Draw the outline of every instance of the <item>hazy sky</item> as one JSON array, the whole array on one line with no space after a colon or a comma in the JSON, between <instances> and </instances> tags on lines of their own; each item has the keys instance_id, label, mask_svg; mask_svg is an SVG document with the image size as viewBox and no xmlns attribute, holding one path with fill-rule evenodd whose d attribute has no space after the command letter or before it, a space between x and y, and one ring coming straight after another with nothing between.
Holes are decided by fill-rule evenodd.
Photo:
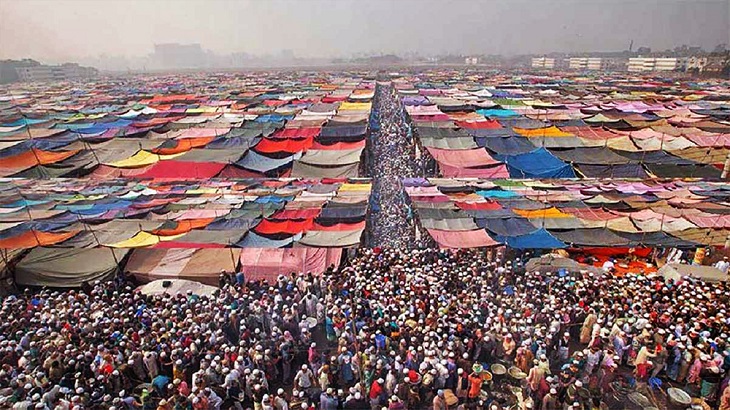
<instances>
[{"instance_id":1,"label":"hazy sky","mask_svg":"<svg viewBox=\"0 0 730 410\"><path fill-rule=\"evenodd\" d=\"M47 61L71 60L105 54L120 56L142 56L152 52L154 43L201 43L204 48L220 53L241 51L258 54L290 48L297 56L312 57L346 56L358 52L483 53L519 54L558 51L625 50L632 38L635 46L644 45L660 50L683 44L700 45L709 50L719 43L730 43L730 0L347 0L254 0L250 1L184 0L0 0L0 58L30 57Z\"/></svg>"}]
</instances>

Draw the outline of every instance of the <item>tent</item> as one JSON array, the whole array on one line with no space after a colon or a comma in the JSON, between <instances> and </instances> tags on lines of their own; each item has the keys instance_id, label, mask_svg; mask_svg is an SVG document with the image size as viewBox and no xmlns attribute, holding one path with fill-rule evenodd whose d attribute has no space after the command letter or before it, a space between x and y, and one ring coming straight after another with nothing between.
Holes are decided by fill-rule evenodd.
<instances>
[{"instance_id":1,"label":"tent","mask_svg":"<svg viewBox=\"0 0 730 410\"><path fill-rule=\"evenodd\" d=\"M223 249L186 249L134 249L125 267L125 272L132 275L138 280L144 283L159 279L187 279L214 286L218 284L220 272L234 273L238 264L240 250L231 248Z\"/></svg>"},{"instance_id":2,"label":"tent","mask_svg":"<svg viewBox=\"0 0 730 410\"><path fill-rule=\"evenodd\" d=\"M438 243L441 248L467 248L486 247L500 245L500 243L494 240L488 235L484 229L479 229L468 231L450 231L435 229L427 229L432 238Z\"/></svg>"},{"instance_id":3,"label":"tent","mask_svg":"<svg viewBox=\"0 0 730 410\"><path fill-rule=\"evenodd\" d=\"M564 243L557 239L546 230L541 228L540 229L528 234L513 236L503 236L495 235L495 239L500 242L504 242L510 247L517 249L556 249L568 247Z\"/></svg>"},{"instance_id":4,"label":"tent","mask_svg":"<svg viewBox=\"0 0 730 410\"><path fill-rule=\"evenodd\" d=\"M729 276L716 268L712 266L694 265L690 265L671 263L673 264L666 264L658 270L658 274L667 279L672 279L676 281L680 280L685 277L689 277L708 282L719 282L728 281Z\"/></svg>"},{"instance_id":5,"label":"tent","mask_svg":"<svg viewBox=\"0 0 730 410\"><path fill-rule=\"evenodd\" d=\"M270 283L274 282L279 275L288 275L294 272L311 272L315 274L322 274L330 265L339 266L342 255L342 248L320 248L299 247L283 249L248 248L242 249L240 255L240 268L244 273L247 280L254 280L263 279Z\"/></svg>"},{"instance_id":6,"label":"tent","mask_svg":"<svg viewBox=\"0 0 730 410\"><path fill-rule=\"evenodd\" d=\"M540 148L531 152L522 154L512 155L505 155L501 157L507 165L511 177L516 178L575 178L576 176L571 166L563 162L556 157L544 148Z\"/></svg>"},{"instance_id":7,"label":"tent","mask_svg":"<svg viewBox=\"0 0 730 410\"><path fill-rule=\"evenodd\" d=\"M218 291L217 287L206 285L198 282L182 279L174 279L170 280L155 280L137 288L136 291L148 296L168 294L169 295L184 295L190 292L195 295L211 297Z\"/></svg>"},{"instance_id":8,"label":"tent","mask_svg":"<svg viewBox=\"0 0 730 410\"><path fill-rule=\"evenodd\" d=\"M85 282L90 283L112 279L119 269L119 265L123 260L129 251L128 249L112 249L103 247L88 249L60 248L52 248L38 247L33 249L24 257L18 263L15 268L15 283L22 286L44 286L58 288L68 288L79 287Z\"/></svg>"}]
</instances>

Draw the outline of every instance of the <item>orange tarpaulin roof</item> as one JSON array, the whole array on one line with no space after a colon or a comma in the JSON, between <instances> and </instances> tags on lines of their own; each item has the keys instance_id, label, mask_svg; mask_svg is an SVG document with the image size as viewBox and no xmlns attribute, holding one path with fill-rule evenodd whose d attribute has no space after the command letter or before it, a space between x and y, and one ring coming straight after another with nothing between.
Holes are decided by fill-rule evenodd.
<instances>
[{"instance_id":1,"label":"orange tarpaulin roof","mask_svg":"<svg viewBox=\"0 0 730 410\"><path fill-rule=\"evenodd\" d=\"M202 228L206 226L212 222L216 218L200 218L198 219L189 219L178 221L175 228L163 228L152 231L153 234L161 236L171 236L186 233L194 229Z\"/></svg>"},{"instance_id":2,"label":"orange tarpaulin roof","mask_svg":"<svg viewBox=\"0 0 730 410\"><path fill-rule=\"evenodd\" d=\"M195 137L191 138L186 138L177 140L173 140L173 142L166 142L161 146L152 150L153 153L161 155L170 155L189 151L194 148L203 147L212 141L216 137ZM169 144L172 145L174 142L174 146L165 146Z\"/></svg>"},{"instance_id":3,"label":"orange tarpaulin roof","mask_svg":"<svg viewBox=\"0 0 730 410\"><path fill-rule=\"evenodd\" d=\"M0 162L0 175L8 175L38 165L43 165L52 164L66 159L78 153L80 150L54 152L50 151L44 151L33 148L29 150L16 155L9 156L4 158Z\"/></svg>"},{"instance_id":4,"label":"orange tarpaulin roof","mask_svg":"<svg viewBox=\"0 0 730 410\"><path fill-rule=\"evenodd\" d=\"M312 136L307 138L299 139L273 139L263 138L255 147L255 151L262 153L274 153L279 152L296 153L307 149L312 146L314 140Z\"/></svg>"},{"instance_id":5,"label":"orange tarpaulin roof","mask_svg":"<svg viewBox=\"0 0 730 410\"><path fill-rule=\"evenodd\" d=\"M39 246L49 246L66 240L76 235L80 231L60 232L47 232L28 230L19 235L7 238L0 239L0 249L16 249L31 248Z\"/></svg>"}]
</instances>

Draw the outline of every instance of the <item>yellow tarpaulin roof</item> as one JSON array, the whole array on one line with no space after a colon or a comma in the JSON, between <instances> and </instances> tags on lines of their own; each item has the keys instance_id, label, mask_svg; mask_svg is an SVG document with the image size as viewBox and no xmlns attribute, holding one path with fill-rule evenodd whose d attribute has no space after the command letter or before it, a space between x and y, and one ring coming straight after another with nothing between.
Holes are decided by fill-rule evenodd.
<instances>
[{"instance_id":1,"label":"yellow tarpaulin roof","mask_svg":"<svg viewBox=\"0 0 730 410\"><path fill-rule=\"evenodd\" d=\"M575 135L565 132L561 130L555 126L550 127L534 129L527 129L515 127L512 129L517 133L522 136L529 137L571 137Z\"/></svg>"},{"instance_id":2,"label":"yellow tarpaulin roof","mask_svg":"<svg viewBox=\"0 0 730 410\"><path fill-rule=\"evenodd\" d=\"M133 237L122 241L106 245L106 246L116 248L134 248L151 246L163 241L169 241L174 240L188 233L186 232L182 234L167 236L161 236L152 234L142 231L140 231Z\"/></svg>"},{"instance_id":3,"label":"yellow tarpaulin roof","mask_svg":"<svg viewBox=\"0 0 730 410\"><path fill-rule=\"evenodd\" d=\"M129 158L105 164L117 168L135 168L154 164L159 161L162 160L172 159L185 153L184 152L168 155L158 155L144 150L140 150Z\"/></svg>"},{"instance_id":4,"label":"yellow tarpaulin roof","mask_svg":"<svg viewBox=\"0 0 730 410\"><path fill-rule=\"evenodd\" d=\"M340 186L339 191L370 191L371 189L371 184L351 184L345 183Z\"/></svg>"},{"instance_id":5,"label":"yellow tarpaulin roof","mask_svg":"<svg viewBox=\"0 0 730 410\"><path fill-rule=\"evenodd\" d=\"M371 103L362 103L346 102L342 102L339 108L340 111L354 110L361 111L367 111L371 109Z\"/></svg>"},{"instance_id":6,"label":"yellow tarpaulin roof","mask_svg":"<svg viewBox=\"0 0 730 410\"><path fill-rule=\"evenodd\" d=\"M569 214L565 213L554 207L550 207L552 208L533 210L528 210L514 209L513 212L517 214L526 218L571 218L574 216Z\"/></svg>"}]
</instances>

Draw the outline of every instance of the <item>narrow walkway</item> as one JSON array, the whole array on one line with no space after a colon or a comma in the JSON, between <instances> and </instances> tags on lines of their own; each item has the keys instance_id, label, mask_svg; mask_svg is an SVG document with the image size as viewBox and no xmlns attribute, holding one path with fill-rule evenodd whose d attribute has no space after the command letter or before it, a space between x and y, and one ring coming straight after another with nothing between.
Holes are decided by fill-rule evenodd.
<instances>
[{"instance_id":1,"label":"narrow walkway","mask_svg":"<svg viewBox=\"0 0 730 410\"><path fill-rule=\"evenodd\" d=\"M369 247L410 248L416 246L415 235L411 208L401 182L401 178L418 176L419 172L414 156L414 148L410 128L406 121L404 109L392 86L378 83L374 103L374 123L371 129L369 171L373 181L371 199L371 208L369 224L370 228Z\"/></svg>"}]
</instances>

